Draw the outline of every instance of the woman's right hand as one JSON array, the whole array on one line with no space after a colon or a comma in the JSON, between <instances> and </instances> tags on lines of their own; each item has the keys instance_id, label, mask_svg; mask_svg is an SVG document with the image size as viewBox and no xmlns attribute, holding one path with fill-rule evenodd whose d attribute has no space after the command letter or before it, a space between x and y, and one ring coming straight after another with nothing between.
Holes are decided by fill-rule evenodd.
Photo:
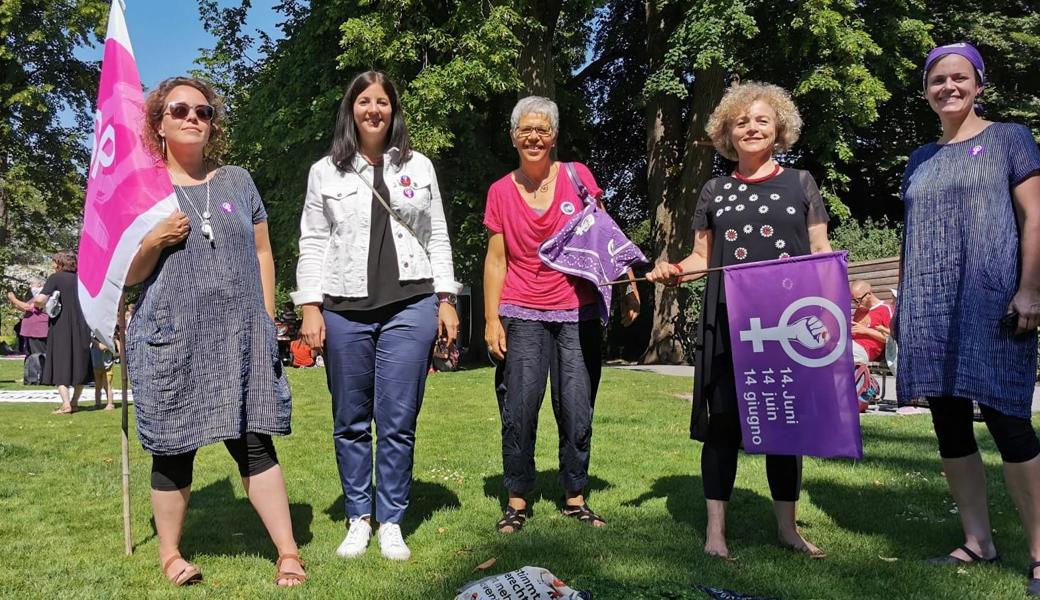
<instances>
[{"instance_id":1,"label":"woman's right hand","mask_svg":"<svg viewBox=\"0 0 1040 600\"><path fill-rule=\"evenodd\" d=\"M496 318L487 321L485 329L485 340L487 345L487 349L496 360L504 360L507 351L506 342L506 335L503 324L500 319Z\"/></svg>"},{"instance_id":2,"label":"woman's right hand","mask_svg":"<svg viewBox=\"0 0 1040 600\"><path fill-rule=\"evenodd\" d=\"M682 271L674 264L661 261L656 264L653 270L646 274L646 280L656 283L662 283L668 286L675 286L680 282Z\"/></svg>"},{"instance_id":3,"label":"woman's right hand","mask_svg":"<svg viewBox=\"0 0 1040 600\"><path fill-rule=\"evenodd\" d=\"M308 346L314 349L323 349L326 332L324 320L321 311L317 305L303 305L303 322L299 332L301 340Z\"/></svg>"},{"instance_id":4,"label":"woman's right hand","mask_svg":"<svg viewBox=\"0 0 1040 600\"><path fill-rule=\"evenodd\" d=\"M170 215L155 225L149 234L156 246L160 249L175 245L183 241L187 236L190 230L190 218L178 209Z\"/></svg>"}]
</instances>

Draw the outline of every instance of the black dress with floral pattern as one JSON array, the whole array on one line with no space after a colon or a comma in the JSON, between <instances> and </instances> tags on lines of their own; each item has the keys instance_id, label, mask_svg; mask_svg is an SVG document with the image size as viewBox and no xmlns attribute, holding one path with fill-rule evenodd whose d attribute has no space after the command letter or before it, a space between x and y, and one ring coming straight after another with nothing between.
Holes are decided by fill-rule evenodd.
<instances>
[{"instance_id":1,"label":"black dress with floral pattern","mask_svg":"<svg viewBox=\"0 0 1040 600\"><path fill-rule=\"evenodd\" d=\"M773 178L756 183L746 183L729 176L717 177L707 182L702 189L694 217L694 230L712 230L713 238L708 267L721 267L810 254L808 226L827 222L829 218L817 185L808 172L796 169L785 169ZM706 437L709 414L738 410L731 352L723 272L708 273L696 345L693 405L691 421L691 437L703 441Z\"/></svg>"}]
</instances>

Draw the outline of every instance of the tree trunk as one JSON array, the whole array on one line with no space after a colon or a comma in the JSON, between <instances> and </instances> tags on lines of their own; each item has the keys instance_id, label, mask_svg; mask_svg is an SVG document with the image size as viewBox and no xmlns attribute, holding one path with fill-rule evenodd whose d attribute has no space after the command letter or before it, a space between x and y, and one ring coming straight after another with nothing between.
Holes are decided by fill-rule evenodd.
<instances>
[{"instance_id":1,"label":"tree trunk","mask_svg":"<svg viewBox=\"0 0 1040 600\"><path fill-rule=\"evenodd\" d=\"M680 158L684 133L681 102L673 95L658 93L647 99L647 155L648 159L647 186L648 197L658 204L652 215L653 256L655 260L676 260L681 257L672 256L671 240L675 237L672 205L676 203L676 183L681 165ZM653 322L649 344L640 361L646 363L677 363L683 361L682 350L673 343L674 321L677 314L676 289L655 286L655 293L646 295L645 301L653 299ZM670 37L680 16L674 5L659 7L656 0L646 0L647 43L649 62L649 73L653 74L662 66Z\"/></svg>"},{"instance_id":2,"label":"tree trunk","mask_svg":"<svg viewBox=\"0 0 1040 600\"><path fill-rule=\"evenodd\" d=\"M551 99L555 98L555 78L553 56L554 38L562 6L562 0L529 0L524 3L524 15L530 24L522 34L524 40L519 54L517 68L523 86L518 92L518 98L533 95L543 96Z\"/></svg>"}]
</instances>

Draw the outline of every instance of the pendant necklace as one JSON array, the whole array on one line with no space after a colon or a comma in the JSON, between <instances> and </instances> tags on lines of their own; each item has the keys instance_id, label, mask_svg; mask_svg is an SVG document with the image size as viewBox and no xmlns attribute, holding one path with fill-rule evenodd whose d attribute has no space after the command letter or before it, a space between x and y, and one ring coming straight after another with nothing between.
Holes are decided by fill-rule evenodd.
<instances>
[{"instance_id":1,"label":"pendant necklace","mask_svg":"<svg viewBox=\"0 0 1040 600\"><path fill-rule=\"evenodd\" d=\"M523 180L521 183L523 184L525 188L530 187L535 188L535 193L540 192L545 193L549 191L549 186L555 179L559 172L558 167L555 173L543 180L543 181L540 185L536 183L525 174L521 168L516 171Z\"/></svg>"},{"instance_id":2,"label":"pendant necklace","mask_svg":"<svg viewBox=\"0 0 1040 600\"><path fill-rule=\"evenodd\" d=\"M184 192L184 196L193 210L199 217L202 221L201 232L206 239L212 243L214 240L214 233L211 222L210 187L210 181L206 180L206 204L204 212L200 213L191 200L186 191ZM178 189L184 191L182 186L177 185Z\"/></svg>"}]
</instances>

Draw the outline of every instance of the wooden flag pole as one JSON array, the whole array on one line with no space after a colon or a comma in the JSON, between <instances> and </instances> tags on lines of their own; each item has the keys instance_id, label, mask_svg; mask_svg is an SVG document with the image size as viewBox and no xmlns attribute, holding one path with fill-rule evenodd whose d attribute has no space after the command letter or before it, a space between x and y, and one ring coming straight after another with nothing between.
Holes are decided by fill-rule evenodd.
<instances>
[{"instance_id":1,"label":"wooden flag pole","mask_svg":"<svg viewBox=\"0 0 1040 600\"><path fill-rule=\"evenodd\" d=\"M121 459L122 481L122 504L125 554L129 556L133 554L133 545L131 529L130 490L130 474L128 428L128 377L125 350L125 332L126 324L124 299L120 298L117 319L118 323L116 340L119 354L122 392L121 413Z\"/></svg>"},{"instance_id":2,"label":"wooden flag pole","mask_svg":"<svg viewBox=\"0 0 1040 600\"><path fill-rule=\"evenodd\" d=\"M701 275L712 272L725 270L726 267L715 267L685 272L678 274L678 277L684 277L692 275ZM647 277L638 277L640 278L628 279L626 278L607 282L602 285L618 285L636 282L647 281Z\"/></svg>"}]
</instances>

